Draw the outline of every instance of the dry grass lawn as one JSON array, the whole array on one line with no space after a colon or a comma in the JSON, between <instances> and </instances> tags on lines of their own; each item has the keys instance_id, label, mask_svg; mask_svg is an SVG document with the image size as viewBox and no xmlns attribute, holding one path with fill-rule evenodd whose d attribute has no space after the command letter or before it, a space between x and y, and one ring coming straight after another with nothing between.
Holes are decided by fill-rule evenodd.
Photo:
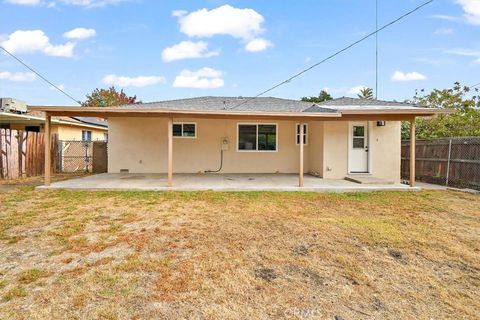
<instances>
[{"instance_id":1,"label":"dry grass lawn","mask_svg":"<svg viewBox=\"0 0 480 320\"><path fill-rule=\"evenodd\" d=\"M31 186L0 193L0 319L279 319L333 319L336 315L348 319L478 319L480 302L480 197L463 193L445 192L334 194L300 193L235 193L201 192L195 193L34 191Z\"/></svg>"}]
</instances>

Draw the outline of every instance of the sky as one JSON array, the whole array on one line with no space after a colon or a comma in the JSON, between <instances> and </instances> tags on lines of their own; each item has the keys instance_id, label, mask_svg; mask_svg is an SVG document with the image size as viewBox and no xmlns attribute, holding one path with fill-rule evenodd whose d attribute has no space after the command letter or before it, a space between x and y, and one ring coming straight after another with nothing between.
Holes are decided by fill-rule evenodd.
<instances>
[{"instance_id":1,"label":"sky","mask_svg":"<svg viewBox=\"0 0 480 320\"><path fill-rule=\"evenodd\" d=\"M203 1L93 0L0 0L0 44L77 100L83 101L86 95L96 88L106 88L113 85L145 102L201 96L253 96L284 80L375 30L375 0L281 0L230 1L210 0ZM378 99L402 101L413 97L416 89L449 88L456 80L466 85L480 83L480 0L436 0L426 7L380 33L378 39ZM316 95L325 89L334 97L355 96L361 87L375 87L375 38L370 38L292 81L270 92L268 96L296 99ZM0 97L13 97L34 105L75 105L72 101L6 54L0 53ZM419 5L426 0L378 0L380 27Z\"/></svg>"}]
</instances>

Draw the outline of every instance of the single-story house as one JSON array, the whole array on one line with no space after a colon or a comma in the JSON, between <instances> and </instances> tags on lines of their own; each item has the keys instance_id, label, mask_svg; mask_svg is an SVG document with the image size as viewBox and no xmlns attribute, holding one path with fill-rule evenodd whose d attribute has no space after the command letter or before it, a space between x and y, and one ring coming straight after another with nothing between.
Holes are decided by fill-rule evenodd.
<instances>
[{"instance_id":1,"label":"single-story house","mask_svg":"<svg viewBox=\"0 0 480 320\"><path fill-rule=\"evenodd\" d=\"M61 107L31 107L35 110L47 113L46 129L50 127L50 116L81 116L109 118L108 173L128 172L133 173L167 173L169 187L174 184L174 174L207 172L230 173L296 173L299 177L299 186L303 186L304 173L327 179L341 179L358 175L364 175L400 184L401 140L401 121L411 121L412 136L415 136L414 117L426 117L447 111L400 102L356 99L344 97L319 103L313 103L270 97L201 97L193 98L101 108ZM415 161L411 162L411 175L415 172ZM48 186L50 177L45 179Z\"/></svg>"}]
</instances>

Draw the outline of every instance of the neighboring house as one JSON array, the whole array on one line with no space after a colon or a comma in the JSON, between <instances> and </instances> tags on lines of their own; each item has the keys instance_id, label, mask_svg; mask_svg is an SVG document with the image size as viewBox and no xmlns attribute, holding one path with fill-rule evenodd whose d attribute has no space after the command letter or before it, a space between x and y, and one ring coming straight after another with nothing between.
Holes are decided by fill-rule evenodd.
<instances>
[{"instance_id":1,"label":"neighboring house","mask_svg":"<svg viewBox=\"0 0 480 320\"><path fill-rule=\"evenodd\" d=\"M238 97L202 97L195 98L102 108L52 107L37 107L33 109L47 112L50 116L92 116L109 118L108 172L153 173L168 173L168 184L172 185L172 173L193 173L218 171L222 173L299 173L299 186L303 186L303 173L310 173L323 178L334 179L343 179L348 176L365 175L394 183L400 183L401 143L401 121L413 121L418 116L429 116L446 111L398 102L341 98L319 103L312 103L269 97L250 98Z\"/></svg>"},{"instance_id":2,"label":"neighboring house","mask_svg":"<svg viewBox=\"0 0 480 320\"><path fill-rule=\"evenodd\" d=\"M58 135L59 140L76 140L80 141L101 140L106 140L108 137L108 125L107 121L93 117L76 117L58 116L51 119L51 132ZM28 111L26 105L22 102L18 100L7 98L1 98L0 109L0 129L6 129L19 130L33 132L44 132L45 117L44 112L38 111Z\"/></svg>"}]
</instances>

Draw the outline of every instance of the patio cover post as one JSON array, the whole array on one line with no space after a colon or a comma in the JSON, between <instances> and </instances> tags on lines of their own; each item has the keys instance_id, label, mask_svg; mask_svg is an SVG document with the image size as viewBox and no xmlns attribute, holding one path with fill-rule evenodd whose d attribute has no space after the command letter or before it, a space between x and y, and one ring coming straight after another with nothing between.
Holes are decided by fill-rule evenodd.
<instances>
[{"instance_id":1,"label":"patio cover post","mask_svg":"<svg viewBox=\"0 0 480 320\"><path fill-rule=\"evenodd\" d=\"M168 139L168 187L172 187L173 185L173 117L169 117L168 120L168 135L167 133Z\"/></svg>"},{"instance_id":2,"label":"patio cover post","mask_svg":"<svg viewBox=\"0 0 480 320\"><path fill-rule=\"evenodd\" d=\"M299 128L299 157L300 155L299 164L299 187L303 187L304 185L304 123L300 121Z\"/></svg>"},{"instance_id":3,"label":"patio cover post","mask_svg":"<svg viewBox=\"0 0 480 320\"><path fill-rule=\"evenodd\" d=\"M413 117L413 118L410 122L410 187L414 187L415 185L415 179L416 173L415 171L416 157L415 153L416 149L416 126L415 117Z\"/></svg>"},{"instance_id":4,"label":"patio cover post","mask_svg":"<svg viewBox=\"0 0 480 320\"><path fill-rule=\"evenodd\" d=\"M47 111L45 114L44 141L45 147L45 157L44 180L44 184L45 186L49 186L51 182L51 117L50 115Z\"/></svg>"}]
</instances>

